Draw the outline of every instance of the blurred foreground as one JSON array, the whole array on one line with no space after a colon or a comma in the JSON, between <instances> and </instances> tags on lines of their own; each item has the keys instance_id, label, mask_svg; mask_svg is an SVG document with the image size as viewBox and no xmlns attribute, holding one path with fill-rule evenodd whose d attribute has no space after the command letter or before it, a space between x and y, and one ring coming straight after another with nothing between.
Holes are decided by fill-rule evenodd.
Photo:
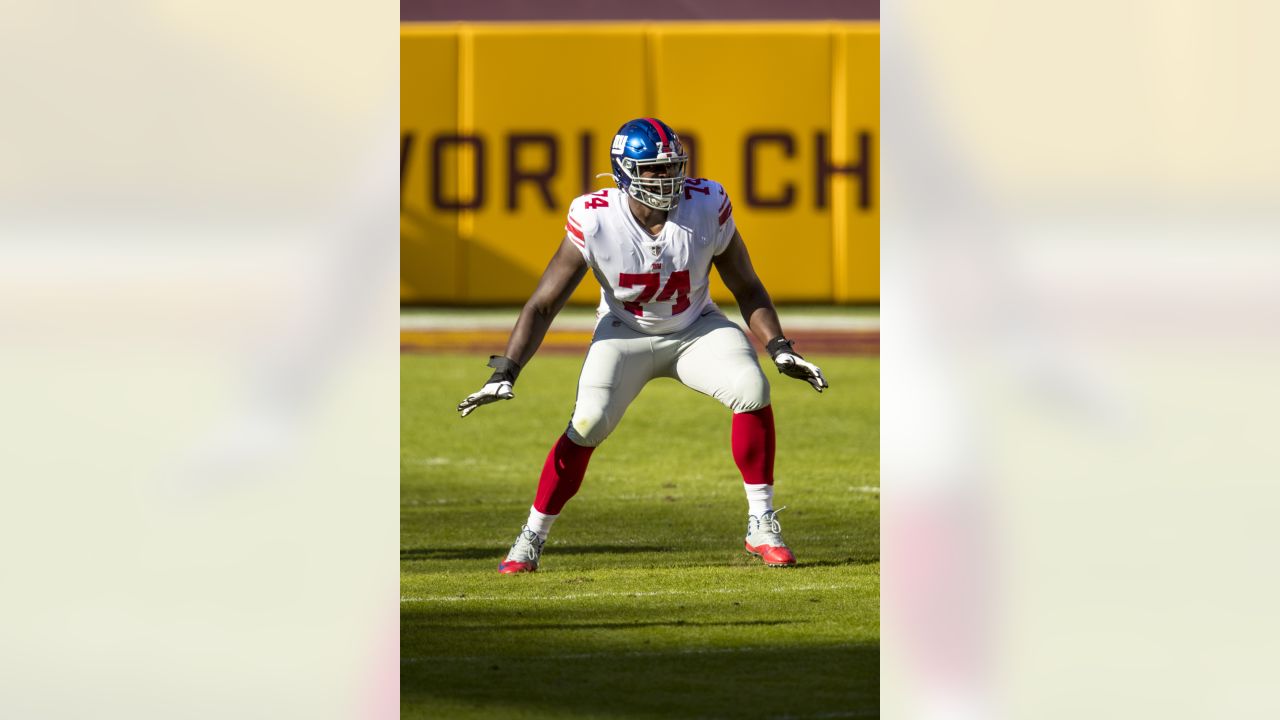
<instances>
[{"instance_id":1,"label":"blurred foreground","mask_svg":"<svg viewBox=\"0 0 1280 720\"><path fill-rule=\"evenodd\" d=\"M885 195L882 240L884 568L884 715L911 718L1275 717L1280 707L1268 676L1280 629L1271 608L1280 603L1280 582L1268 571L1278 538L1266 517L1279 499L1280 449L1270 438L1280 362L1280 170L1273 161L1280 104L1269 88L1277 51L1262 29L1280 20L1280 10L1263 3L1192 4L1148 1L1080 4L911 2L886 5L883 26Z\"/></svg>"}]
</instances>

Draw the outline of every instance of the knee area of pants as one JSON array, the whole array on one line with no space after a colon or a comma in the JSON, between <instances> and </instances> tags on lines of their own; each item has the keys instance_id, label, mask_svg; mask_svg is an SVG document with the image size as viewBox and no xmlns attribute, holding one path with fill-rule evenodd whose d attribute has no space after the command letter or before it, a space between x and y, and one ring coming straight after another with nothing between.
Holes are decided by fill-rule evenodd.
<instances>
[{"instance_id":1,"label":"knee area of pants","mask_svg":"<svg viewBox=\"0 0 1280 720\"><path fill-rule=\"evenodd\" d=\"M567 431L570 440L579 445L587 447L595 447L602 443L609 433L611 429L607 416L601 411L585 410L574 413Z\"/></svg>"},{"instance_id":2,"label":"knee area of pants","mask_svg":"<svg viewBox=\"0 0 1280 720\"><path fill-rule=\"evenodd\" d=\"M730 395L727 403L735 413L755 411L769 405L771 401L769 383L760 370L756 369L739 374L732 383Z\"/></svg>"}]
</instances>

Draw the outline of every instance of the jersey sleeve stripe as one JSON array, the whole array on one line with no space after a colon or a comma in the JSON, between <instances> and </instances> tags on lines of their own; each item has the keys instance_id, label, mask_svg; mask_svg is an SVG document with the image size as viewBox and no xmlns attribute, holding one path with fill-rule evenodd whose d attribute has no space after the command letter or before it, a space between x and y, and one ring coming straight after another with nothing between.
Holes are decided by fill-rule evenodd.
<instances>
[{"instance_id":1,"label":"jersey sleeve stripe","mask_svg":"<svg viewBox=\"0 0 1280 720\"><path fill-rule=\"evenodd\" d=\"M584 244L585 239L582 232L570 225L566 225L565 228L572 240L573 238L575 243L581 246Z\"/></svg>"},{"instance_id":2,"label":"jersey sleeve stripe","mask_svg":"<svg viewBox=\"0 0 1280 720\"><path fill-rule=\"evenodd\" d=\"M568 224L580 230L581 228L580 223L577 223L571 216L567 218Z\"/></svg>"},{"instance_id":3,"label":"jersey sleeve stripe","mask_svg":"<svg viewBox=\"0 0 1280 720\"><path fill-rule=\"evenodd\" d=\"M719 211L723 211L726 205L729 201L728 197L726 194L723 198L721 203L719 207Z\"/></svg>"},{"instance_id":4,"label":"jersey sleeve stripe","mask_svg":"<svg viewBox=\"0 0 1280 720\"><path fill-rule=\"evenodd\" d=\"M719 225L723 226L729 217L732 213L732 204L728 203L723 209L719 216Z\"/></svg>"}]
</instances>

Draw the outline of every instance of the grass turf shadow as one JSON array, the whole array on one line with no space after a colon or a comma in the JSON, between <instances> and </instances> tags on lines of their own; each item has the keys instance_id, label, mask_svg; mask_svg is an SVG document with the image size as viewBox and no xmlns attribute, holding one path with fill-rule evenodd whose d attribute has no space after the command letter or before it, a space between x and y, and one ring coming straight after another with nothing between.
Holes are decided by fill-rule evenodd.
<instances>
[{"instance_id":1,"label":"grass turf shadow","mask_svg":"<svg viewBox=\"0 0 1280 720\"><path fill-rule=\"evenodd\" d=\"M500 560L505 554L508 548L504 546L407 548L401 550L400 557L401 561L424 560L471 560L495 558ZM674 548L667 546L641 545L566 545L548 548L548 552L552 552L556 555L621 554L669 552Z\"/></svg>"},{"instance_id":2,"label":"grass turf shadow","mask_svg":"<svg viewBox=\"0 0 1280 720\"><path fill-rule=\"evenodd\" d=\"M865 558L846 557L842 559L808 560L800 559L792 569L799 570L806 568L840 567L847 566L861 566L878 564L880 560L878 556Z\"/></svg>"},{"instance_id":3,"label":"grass turf shadow","mask_svg":"<svg viewBox=\"0 0 1280 720\"><path fill-rule=\"evenodd\" d=\"M557 623L488 623L480 625L436 624L425 623L415 624L414 630L423 632L440 631L448 632L461 631L477 631L490 632L495 630L510 631L554 631L603 629L608 630L620 630L653 627L718 627L741 626L773 626L791 624L796 621L788 620L753 620L704 622L698 621L672 620L668 621L634 622Z\"/></svg>"},{"instance_id":4,"label":"grass turf shadow","mask_svg":"<svg viewBox=\"0 0 1280 720\"><path fill-rule=\"evenodd\" d=\"M402 661L401 671L402 717L438 717L444 708L469 717L501 717L533 710L568 717L667 718L769 718L806 716L867 717L879 715L879 647L874 643L760 648L689 648L650 651L594 646L584 649L552 641L537 657L473 656ZM518 694L509 692L508 680L513 677L533 680L520 685Z\"/></svg>"}]
</instances>

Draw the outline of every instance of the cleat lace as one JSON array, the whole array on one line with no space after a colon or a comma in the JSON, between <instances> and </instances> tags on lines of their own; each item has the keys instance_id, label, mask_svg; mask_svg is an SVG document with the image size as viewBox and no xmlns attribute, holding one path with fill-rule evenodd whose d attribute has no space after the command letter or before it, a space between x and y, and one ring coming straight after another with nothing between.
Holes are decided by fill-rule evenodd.
<instances>
[{"instance_id":1,"label":"cleat lace","mask_svg":"<svg viewBox=\"0 0 1280 720\"><path fill-rule=\"evenodd\" d=\"M527 526L523 526L519 535L511 547L506 559L509 562L532 562L537 563L544 543L534 531L530 530Z\"/></svg>"},{"instance_id":2,"label":"cleat lace","mask_svg":"<svg viewBox=\"0 0 1280 720\"><path fill-rule=\"evenodd\" d=\"M776 547L787 547L781 536L781 527L775 516L786 509L786 505L773 511L767 511L760 516L749 516L748 531L748 536L756 536L760 541L755 544L766 544Z\"/></svg>"}]
</instances>

